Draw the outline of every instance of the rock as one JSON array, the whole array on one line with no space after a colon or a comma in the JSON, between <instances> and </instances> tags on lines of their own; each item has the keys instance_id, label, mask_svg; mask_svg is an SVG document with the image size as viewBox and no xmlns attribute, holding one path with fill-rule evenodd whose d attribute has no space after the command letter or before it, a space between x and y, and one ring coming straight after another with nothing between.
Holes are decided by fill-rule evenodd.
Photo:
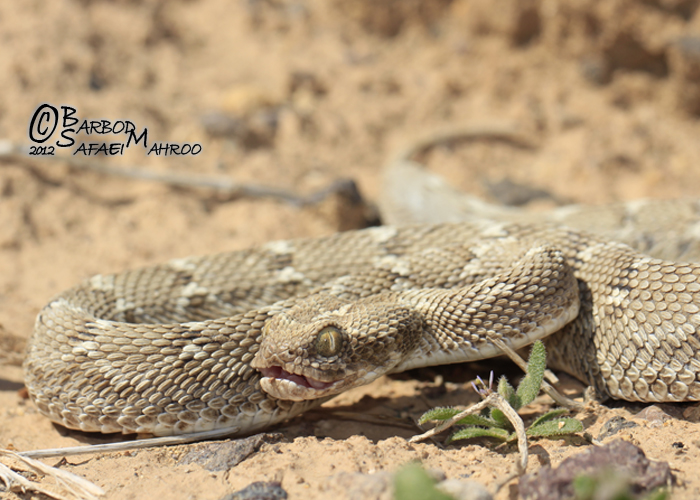
<instances>
[{"instance_id":1,"label":"rock","mask_svg":"<svg viewBox=\"0 0 700 500\"><path fill-rule=\"evenodd\" d=\"M282 440L282 435L278 433L273 434L269 433L262 433L245 438L221 442L208 442L195 445L181 458L178 461L179 464L190 464L195 463L212 472L228 470L237 465L254 453L257 452L264 443L274 443Z\"/></svg>"},{"instance_id":2,"label":"rock","mask_svg":"<svg viewBox=\"0 0 700 500\"><path fill-rule=\"evenodd\" d=\"M650 405L635 415L634 418L638 420L643 420L648 422L651 427L657 427L661 425L665 422L673 418L665 412L657 405Z\"/></svg>"},{"instance_id":3,"label":"rock","mask_svg":"<svg viewBox=\"0 0 700 500\"><path fill-rule=\"evenodd\" d=\"M221 500L284 500L288 498L288 494L281 486L280 482L254 482L245 488L236 492L224 496Z\"/></svg>"},{"instance_id":4,"label":"rock","mask_svg":"<svg viewBox=\"0 0 700 500\"><path fill-rule=\"evenodd\" d=\"M616 440L602 447L594 447L566 459L555 469L546 466L534 473L525 475L519 480L520 498L527 500L557 500L565 498L574 498L574 480L583 474L592 478L603 478L608 474L613 474L615 478L626 480L630 491L636 495L646 493L670 483L673 479L668 462L650 461L640 448L624 440Z\"/></svg>"},{"instance_id":5,"label":"rock","mask_svg":"<svg viewBox=\"0 0 700 500\"><path fill-rule=\"evenodd\" d=\"M629 428L637 427L639 425L635 422L631 422L620 416L614 416L606 422L601 429L597 439L602 440L608 437L610 437L616 434L621 430Z\"/></svg>"}]
</instances>

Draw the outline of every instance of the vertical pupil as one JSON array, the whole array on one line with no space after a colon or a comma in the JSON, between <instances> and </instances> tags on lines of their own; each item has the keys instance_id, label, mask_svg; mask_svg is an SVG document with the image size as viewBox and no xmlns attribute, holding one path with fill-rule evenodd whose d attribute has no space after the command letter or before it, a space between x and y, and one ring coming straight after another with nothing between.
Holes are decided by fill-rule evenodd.
<instances>
[{"instance_id":1,"label":"vertical pupil","mask_svg":"<svg viewBox=\"0 0 700 500\"><path fill-rule=\"evenodd\" d=\"M334 349L333 335L330 331L326 331L323 336L323 344L324 351L329 352L333 351Z\"/></svg>"},{"instance_id":2,"label":"vertical pupil","mask_svg":"<svg viewBox=\"0 0 700 500\"><path fill-rule=\"evenodd\" d=\"M330 356L335 354L338 348L337 341L337 332L332 329L328 328L323 330L319 335L317 347L319 354L326 356Z\"/></svg>"}]
</instances>

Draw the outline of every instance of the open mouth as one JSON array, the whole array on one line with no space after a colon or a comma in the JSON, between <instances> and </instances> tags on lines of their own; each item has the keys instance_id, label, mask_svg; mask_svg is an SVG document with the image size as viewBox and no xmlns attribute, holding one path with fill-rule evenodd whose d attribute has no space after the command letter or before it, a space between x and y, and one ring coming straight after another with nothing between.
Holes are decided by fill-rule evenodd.
<instances>
[{"instance_id":1,"label":"open mouth","mask_svg":"<svg viewBox=\"0 0 700 500\"><path fill-rule=\"evenodd\" d=\"M278 366L273 366L271 367L263 368L259 369L263 377L267 377L275 379L286 380L293 382L299 386L311 389L322 390L328 388L336 382L323 382L307 376L291 373Z\"/></svg>"}]
</instances>

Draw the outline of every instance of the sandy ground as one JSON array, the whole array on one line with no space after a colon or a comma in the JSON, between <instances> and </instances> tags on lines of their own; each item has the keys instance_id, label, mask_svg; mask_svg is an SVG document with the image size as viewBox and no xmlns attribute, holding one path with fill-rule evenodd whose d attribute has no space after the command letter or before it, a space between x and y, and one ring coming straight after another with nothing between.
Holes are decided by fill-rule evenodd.
<instances>
[{"instance_id":1,"label":"sandy ground","mask_svg":"<svg viewBox=\"0 0 700 500\"><path fill-rule=\"evenodd\" d=\"M535 150L523 150L506 143L474 142L434 150L424 158L427 165L467 191L495 201L503 201L503 179L549 193L550 199L533 203L539 207L558 201L597 203L646 197L667 198L698 195L700 180L700 17L695 0L503 0L496 9L489 0L223 1L38 0L0 3L0 138L28 146L30 117L42 103L72 106L80 119L130 120L139 131L147 127L149 143L201 144L198 156L147 155L141 146L131 146L121 156L88 158L122 168L136 165L156 172L207 175L310 193L340 178L354 178L367 201L378 199L380 167L393 150L420 132L445 125L496 121L513 124L536 141ZM102 442L106 439L52 426L22 395L21 355L38 310L54 295L85 277L179 257L241 248L275 239L322 235L362 225L333 200L301 209L279 200L242 198L102 175L37 157L0 163L0 448L24 450ZM272 430L283 434L229 470L211 471L199 463L182 460L191 446L68 458L61 466L102 486L111 498L216 499L258 480L279 480L292 498L389 498L378 478L413 459L452 478L471 478L490 486L512 468L515 449L483 441L442 447L435 443L408 445L406 439L417 432L411 423L429 407L477 401L467 383L475 374L488 375L489 363L476 366L425 370L379 381L339 397L320 410ZM678 480L673 499L700 498L700 425L694 404L664 405L639 415L646 405L613 403L579 415L594 437L607 420L618 415L638 424L614 435L639 445L650 458L669 462ZM529 469L557 463L589 446L581 437L532 442ZM56 148L56 155L70 155L80 143L125 142L125 135L82 134L72 148ZM496 498L518 498L517 485L511 482ZM567 393L579 397L584 387L565 377ZM496 364L497 372L518 373L506 364Z\"/></svg>"}]
</instances>

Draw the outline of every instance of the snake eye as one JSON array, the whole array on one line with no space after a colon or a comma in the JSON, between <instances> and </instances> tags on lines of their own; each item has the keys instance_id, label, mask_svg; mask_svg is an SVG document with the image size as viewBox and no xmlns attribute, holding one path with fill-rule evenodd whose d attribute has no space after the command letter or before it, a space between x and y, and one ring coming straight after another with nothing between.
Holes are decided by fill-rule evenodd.
<instances>
[{"instance_id":1,"label":"snake eye","mask_svg":"<svg viewBox=\"0 0 700 500\"><path fill-rule=\"evenodd\" d=\"M328 326L320 330L317 336L316 343L316 350L318 354L325 357L329 357L337 355L340 351L342 346L342 340L343 340L341 332L336 327Z\"/></svg>"}]
</instances>

